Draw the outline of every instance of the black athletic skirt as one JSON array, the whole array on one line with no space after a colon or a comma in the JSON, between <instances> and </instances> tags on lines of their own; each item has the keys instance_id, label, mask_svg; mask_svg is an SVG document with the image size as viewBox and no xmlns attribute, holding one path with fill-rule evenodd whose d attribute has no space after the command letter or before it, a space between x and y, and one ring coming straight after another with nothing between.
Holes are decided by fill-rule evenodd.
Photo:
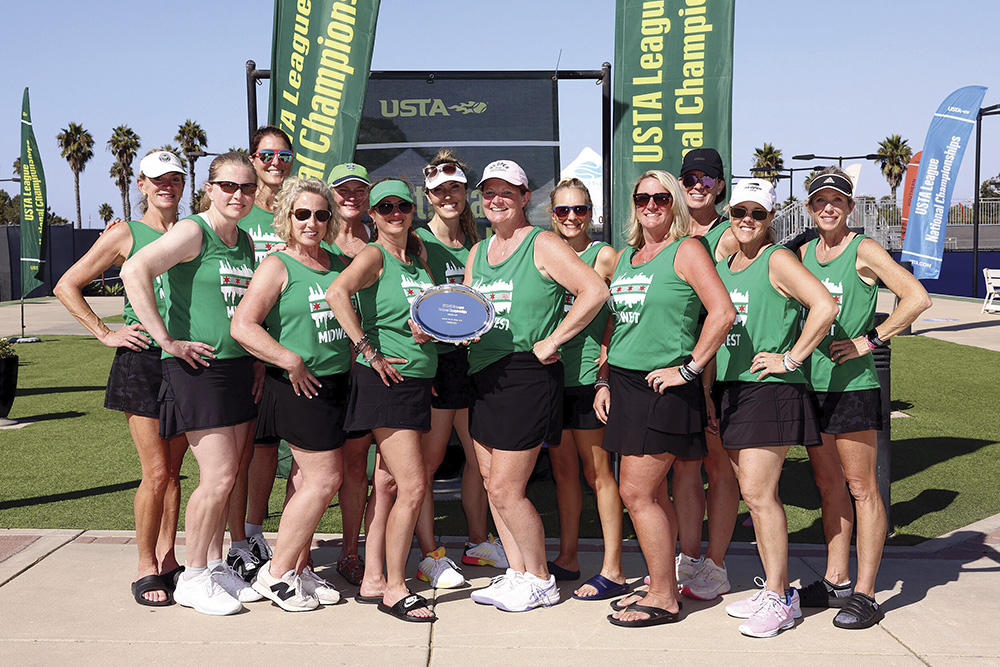
<instances>
[{"instance_id":1,"label":"black athletic skirt","mask_svg":"<svg viewBox=\"0 0 1000 667\"><path fill-rule=\"evenodd\" d=\"M471 395L468 356L468 348L463 346L446 353L439 353L436 375L433 381L434 394L432 398L432 407L436 409L468 409L471 404Z\"/></svg>"},{"instance_id":2,"label":"black athletic skirt","mask_svg":"<svg viewBox=\"0 0 1000 667\"><path fill-rule=\"evenodd\" d=\"M345 440L344 424L349 394L349 373L344 373L316 378L323 384L318 390L318 396L311 398L304 395L297 396L290 382L280 368L268 367L263 392L259 406L254 441L264 444L278 444L282 439L299 448L312 451L329 451L341 447Z\"/></svg>"},{"instance_id":3,"label":"black athletic skirt","mask_svg":"<svg viewBox=\"0 0 1000 667\"><path fill-rule=\"evenodd\" d=\"M356 362L351 372L350 398L344 428L348 431L364 431L376 428L389 428L428 431L431 424L431 394L432 378L414 378L404 377L402 382L396 383L390 381L390 386L386 386L378 373L368 366Z\"/></svg>"},{"instance_id":4,"label":"black athletic skirt","mask_svg":"<svg viewBox=\"0 0 1000 667\"><path fill-rule=\"evenodd\" d=\"M881 394L881 389L871 389L840 392L814 392L813 396L817 405L819 429L822 433L840 434L871 430L882 430L884 422Z\"/></svg>"},{"instance_id":5,"label":"black athletic skirt","mask_svg":"<svg viewBox=\"0 0 1000 667\"><path fill-rule=\"evenodd\" d=\"M804 384L769 382L727 382L723 384L719 409L720 433L725 449L738 449L758 447L801 445L807 446L820 444L821 440L813 402Z\"/></svg>"},{"instance_id":6,"label":"black athletic skirt","mask_svg":"<svg viewBox=\"0 0 1000 667\"><path fill-rule=\"evenodd\" d=\"M623 455L654 455L667 453L679 458L701 458L707 453L704 431L707 418L703 389L699 383L691 382L668 388L661 394L650 387L645 380L648 371L639 371L610 366L610 407L603 445L605 450Z\"/></svg>"},{"instance_id":7,"label":"black athletic skirt","mask_svg":"<svg viewBox=\"0 0 1000 667\"><path fill-rule=\"evenodd\" d=\"M603 428L604 424L597 418L593 405L596 392L594 385L581 385L583 386L565 387L563 394L563 429L596 430Z\"/></svg>"},{"instance_id":8,"label":"black athletic skirt","mask_svg":"<svg viewBox=\"0 0 1000 667\"><path fill-rule=\"evenodd\" d=\"M162 360L163 380L160 391L160 437L171 437L185 432L237 425L252 420L256 415L256 407L252 396L253 374L253 357L246 356L233 359L212 359L208 367L192 368L187 362L171 357Z\"/></svg>"},{"instance_id":9,"label":"black athletic skirt","mask_svg":"<svg viewBox=\"0 0 1000 667\"><path fill-rule=\"evenodd\" d=\"M104 404L106 408L146 417L160 419L159 395L162 378L161 351L159 347L152 346L139 352L123 347L117 349L109 375Z\"/></svg>"},{"instance_id":10,"label":"black athletic skirt","mask_svg":"<svg viewBox=\"0 0 1000 667\"><path fill-rule=\"evenodd\" d=\"M561 437L562 416L563 368L561 362L541 364L532 352L517 352L500 359L472 375L472 405L470 409L470 431L473 438L481 444L497 449L509 451L529 450L545 442L550 446L558 445Z\"/></svg>"}]
</instances>

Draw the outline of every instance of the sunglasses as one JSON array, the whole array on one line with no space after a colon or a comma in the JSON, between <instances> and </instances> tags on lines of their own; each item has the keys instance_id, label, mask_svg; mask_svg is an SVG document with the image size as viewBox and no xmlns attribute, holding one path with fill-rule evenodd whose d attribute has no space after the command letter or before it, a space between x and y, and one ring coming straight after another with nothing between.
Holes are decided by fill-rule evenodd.
<instances>
[{"instance_id":1,"label":"sunglasses","mask_svg":"<svg viewBox=\"0 0 1000 667\"><path fill-rule=\"evenodd\" d=\"M300 221L306 221L313 217L320 223L326 223L331 219L332 215L331 211L326 209L314 210L316 211L304 208L294 210L293 214L296 219Z\"/></svg>"},{"instance_id":2,"label":"sunglasses","mask_svg":"<svg viewBox=\"0 0 1000 667\"><path fill-rule=\"evenodd\" d=\"M683 176L681 180L682 184L685 188L692 188L700 182L706 189L711 189L719 181L716 179L707 175L700 177L698 177L693 174L689 173Z\"/></svg>"},{"instance_id":3,"label":"sunglasses","mask_svg":"<svg viewBox=\"0 0 1000 667\"><path fill-rule=\"evenodd\" d=\"M394 204L395 203L384 201L377 204L374 208L382 217L386 217L392 214L394 210L398 210L402 215L408 215L412 213L415 206L410 202L404 200Z\"/></svg>"},{"instance_id":4,"label":"sunglasses","mask_svg":"<svg viewBox=\"0 0 1000 667\"><path fill-rule=\"evenodd\" d=\"M438 173L442 173L447 176L452 176L461 171L460 167L456 164L452 163L445 163L438 165L429 165L423 168L423 172L425 179L429 179Z\"/></svg>"},{"instance_id":5,"label":"sunglasses","mask_svg":"<svg viewBox=\"0 0 1000 667\"><path fill-rule=\"evenodd\" d=\"M230 181L211 181L210 183L219 187L225 194L234 194L238 189L245 195L253 195L256 191L258 187L256 183L237 183Z\"/></svg>"},{"instance_id":6,"label":"sunglasses","mask_svg":"<svg viewBox=\"0 0 1000 667\"><path fill-rule=\"evenodd\" d=\"M276 155L281 162L286 163L291 163L294 157L294 153L289 150L282 150L276 151L268 149L262 149L252 155L265 163L271 163Z\"/></svg>"},{"instance_id":7,"label":"sunglasses","mask_svg":"<svg viewBox=\"0 0 1000 667\"><path fill-rule=\"evenodd\" d=\"M767 211L760 209L749 210L744 207L732 207L730 211L733 219L741 219L747 216L748 212L755 221L763 221L767 219L768 215Z\"/></svg>"},{"instance_id":8,"label":"sunglasses","mask_svg":"<svg viewBox=\"0 0 1000 667\"><path fill-rule=\"evenodd\" d=\"M656 193L651 195L647 193L637 193L633 194L633 200L636 206L640 208L643 208L647 206L651 200L658 206L663 207L668 206L672 201L672 194L664 192L666 193Z\"/></svg>"},{"instance_id":9,"label":"sunglasses","mask_svg":"<svg viewBox=\"0 0 1000 667\"><path fill-rule=\"evenodd\" d=\"M552 211L556 217L556 218L561 220L566 219L571 211L579 218L583 218L588 214L592 207L591 205L577 205L573 206L556 206L552 208Z\"/></svg>"}]
</instances>

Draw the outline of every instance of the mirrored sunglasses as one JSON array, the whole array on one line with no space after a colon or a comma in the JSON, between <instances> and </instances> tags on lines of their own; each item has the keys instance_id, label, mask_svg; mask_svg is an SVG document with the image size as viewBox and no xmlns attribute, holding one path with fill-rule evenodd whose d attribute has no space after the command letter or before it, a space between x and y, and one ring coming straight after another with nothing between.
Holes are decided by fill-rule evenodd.
<instances>
[{"instance_id":1,"label":"mirrored sunglasses","mask_svg":"<svg viewBox=\"0 0 1000 667\"><path fill-rule=\"evenodd\" d=\"M425 179L429 179L440 172L447 176L453 176L461 170L456 163L444 163L439 165L428 165L423 168L423 172Z\"/></svg>"},{"instance_id":2,"label":"mirrored sunglasses","mask_svg":"<svg viewBox=\"0 0 1000 667\"><path fill-rule=\"evenodd\" d=\"M282 150L276 151L268 149L260 150L252 155L265 163L271 163L276 155L281 162L286 163L292 162L295 154L289 150Z\"/></svg>"},{"instance_id":3,"label":"mirrored sunglasses","mask_svg":"<svg viewBox=\"0 0 1000 667\"><path fill-rule=\"evenodd\" d=\"M698 177L691 173L683 175L681 182L685 188L692 188L700 182L706 189L711 189L718 182L715 178L705 175Z\"/></svg>"}]
</instances>

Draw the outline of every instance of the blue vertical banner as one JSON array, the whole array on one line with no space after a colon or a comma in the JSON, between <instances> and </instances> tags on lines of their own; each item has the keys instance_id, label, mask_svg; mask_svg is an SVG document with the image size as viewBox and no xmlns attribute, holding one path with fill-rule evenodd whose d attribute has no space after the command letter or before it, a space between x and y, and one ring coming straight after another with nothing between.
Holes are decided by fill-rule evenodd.
<instances>
[{"instance_id":1,"label":"blue vertical banner","mask_svg":"<svg viewBox=\"0 0 1000 667\"><path fill-rule=\"evenodd\" d=\"M935 279L939 277L943 254L948 213L958 171L987 88L982 86L966 86L955 91L943 101L932 119L924 144L919 169L914 187L901 260L912 262L914 276L920 279Z\"/></svg>"}]
</instances>

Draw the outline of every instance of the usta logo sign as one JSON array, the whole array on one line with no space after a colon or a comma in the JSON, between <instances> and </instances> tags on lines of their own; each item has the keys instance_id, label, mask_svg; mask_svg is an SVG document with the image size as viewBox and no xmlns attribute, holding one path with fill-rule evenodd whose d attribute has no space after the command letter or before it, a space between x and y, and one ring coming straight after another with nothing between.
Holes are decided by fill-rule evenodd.
<instances>
[{"instance_id":1,"label":"usta logo sign","mask_svg":"<svg viewBox=\"0 0 1000 667\"><path fill-rule=\"evenodd\" d=\"M469 101L459 104L447 105L440 98L419 98L421 99L379 100L381 116L386 118L419 116L424 117L440 115L449 116L453 114L481 114L485 112L488 106L486 102Z\"/></svg>"}]
</instances>

